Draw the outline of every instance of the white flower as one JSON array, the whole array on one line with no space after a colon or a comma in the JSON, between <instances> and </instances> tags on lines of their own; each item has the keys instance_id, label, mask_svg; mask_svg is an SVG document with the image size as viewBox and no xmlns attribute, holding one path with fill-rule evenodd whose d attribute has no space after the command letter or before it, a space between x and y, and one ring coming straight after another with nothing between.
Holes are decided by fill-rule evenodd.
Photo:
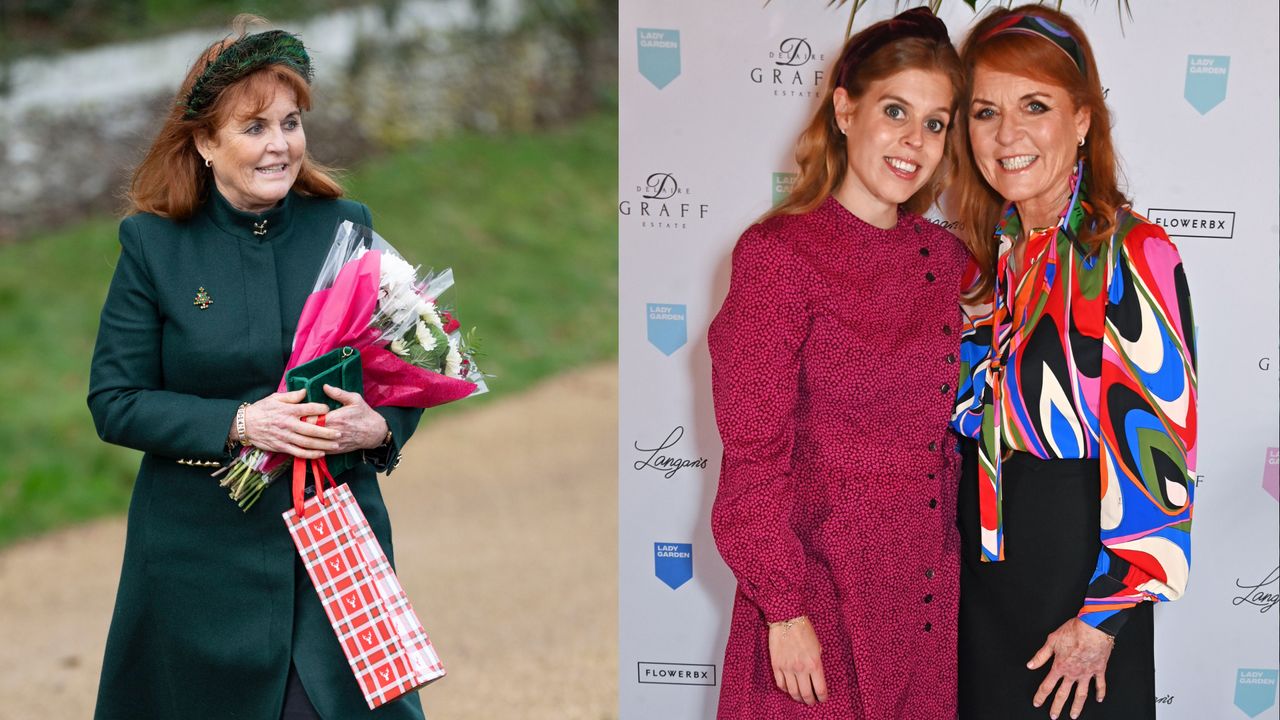
<instances>
[{"instance_id":1,"label":"white flower","mask_svg":"<svg viewBox=\"0 0 1280 720\"><path fill-rule=\"evenodd\" d=\"M420 319L441 329L443 329L442 323L433 301L422 299L418 307L418 312Z\"/></svg>"},{"instance_id":2,"label":"white flower","mask_svg":"<svg viewBox=\"0 0 1280 720\"><path fill-rule=\"evenodd\" d=\"M395 338L390 344L390 350L395 354L402 357L407 357L409 354L409 349L407 344L403 338Z\"/></svg>"},{"instance_id":3,"label":"white flower","mask_svg":"<svg viewBox=\"0 0 1280 720\"><path fill-rule=\"evenodd\" d=\"M434 349L436 342L436 338L422 320L418 320L415 324L415 336L425 352L429 352Z\"/></svg>"},{"instance_id":4,"label":"white flower","mask_svg":"<svg viewBox=\"0 0 1280 720\"><path fill-rule=\"evenodd\" d=\"M446 357L445 375L449 377L461 377L460 372L462 359L459 352L457 338L452 336L449 340L449 348Z\"/></svg>"},{"instance_id":5,"label":"white flower","mask_svg":"<svg viewBox=\"0 0 1280 720\"><path fill-rule=\"evenodd\" d=\"M416 269L395 254L383 252L380 259L379 315L388 320L390 327L404 327L417 312L419 300L416 290Z\"/></svg>"}]
</instances>

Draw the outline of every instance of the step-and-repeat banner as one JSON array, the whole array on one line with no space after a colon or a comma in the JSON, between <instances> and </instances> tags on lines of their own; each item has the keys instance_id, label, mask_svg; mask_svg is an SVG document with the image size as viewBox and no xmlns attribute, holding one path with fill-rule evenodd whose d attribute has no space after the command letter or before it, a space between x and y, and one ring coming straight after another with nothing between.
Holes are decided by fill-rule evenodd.
<instances>
[{"instance_id":1,"label":"step-and-repeat banner","mask_svg":"<svg viewBox=\"0 0 1280 720\"><path fill-rule=\"evenodd\" d=\"M820 98L825 75L842 45L847 13L820 0L628 0L620 4L619 321L620 422L619 426L620 720L699 720L715 716L734 582L715 549L708 523L722 456L712 408L706 330L727 292L730 252L741 231L786 193L794 171L793 142ZM1084 26L1094 46L1114 117L1117 142L1136 209L1167 229L1183 254L1197 320L1201 414L1192 576L1185 598L1157 609L1157 694L1160 720L1277 718L1280 473L1277 333L1280 292L1277 79L1277 3L1264 0L1218 4L1182 0L1134 5L1134 18L1121 21L1114 3L1075 2L1063 4ZM944 2L941 15L958 41L976 17L966 4ZM893 14L893 2L875 0L859 12L855 29Z\"/></svg>"}]
</instances>

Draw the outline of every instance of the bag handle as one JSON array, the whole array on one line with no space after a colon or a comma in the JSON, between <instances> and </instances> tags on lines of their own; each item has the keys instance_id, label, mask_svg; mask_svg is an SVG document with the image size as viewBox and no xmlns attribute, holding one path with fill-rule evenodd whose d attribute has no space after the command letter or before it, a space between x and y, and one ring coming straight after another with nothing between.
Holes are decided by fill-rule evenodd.
<instances>
[{"instance_id":1,"label":"bag handle","mask_svg":"<svg viewBox=\"0 0 1280 720\"><path fill-rule=\"evenodd\" d=\"M308 465L315 477L315 495L320 504L328 504L323 494L326 482L332 488L336 489L336 483L328 468L326 455L308 461L302 458L294 458L292 473L292 491L295 515L299 518L305 518L304 507L304 499ZM320 427L325 427L325 417L322 415L304 418L305 422L313 423Z\"/></svg>"}]
</instances>

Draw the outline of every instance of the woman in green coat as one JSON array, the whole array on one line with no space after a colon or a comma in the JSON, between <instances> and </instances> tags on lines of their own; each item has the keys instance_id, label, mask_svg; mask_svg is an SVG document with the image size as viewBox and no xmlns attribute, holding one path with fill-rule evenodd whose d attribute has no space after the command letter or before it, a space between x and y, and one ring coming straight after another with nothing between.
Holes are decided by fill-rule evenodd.
<instances>
[{"instance_id":1,"label":"woman in green coat","mask_svg":"<svg viewBox=\"0 0 1280 720\"><path fill-rule=\"evenodd\" d=\"M270 486L255 506L243 513L211 474L245 444L306 458L362 449L367 461L336 478L349 485L388 556L392 557L390 527L375 472L391 470L420 417L419 409L370 408L359 394L330 390L343 406L328 413L323 429L301 419L327 411L323 404L302 402L302 393L276 393L302 307L341 220L372 224L367 207L341 198L343 188L307 155L301 113L310 108L310 61L300 40L275 30L229 38L209 46L192 67L152 147L134 174L129 196L133 212L120 224L121 253L104 306L91 371L88 404L103 440L144 451L129 510L123 569L105 653L96 711L98 720L347 718L423 718L416 693L370 712L280 516L292 504L287 481Z\"/></svg>"}]
</instances>

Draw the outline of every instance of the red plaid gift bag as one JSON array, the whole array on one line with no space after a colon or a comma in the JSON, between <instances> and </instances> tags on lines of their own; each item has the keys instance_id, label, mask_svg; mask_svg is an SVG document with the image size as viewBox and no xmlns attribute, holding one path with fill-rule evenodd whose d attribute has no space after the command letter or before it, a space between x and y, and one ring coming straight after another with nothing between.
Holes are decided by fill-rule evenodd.
<instances>
[{"instance_id":1,"label":"red plaid gift bag","mask_svg":"<svg viewBox=\"0 0 1280 720\"><path fill-rule=\"evenodd\" d=\"M311 463L317 472L316 496L301 502L306 462L295 458L295 507L282 514L318 595L371 710L444 676L445 670L355 498L345 484L324 493L321 474L333 483L321 461Z\"/></svg>"}]
</instances>

